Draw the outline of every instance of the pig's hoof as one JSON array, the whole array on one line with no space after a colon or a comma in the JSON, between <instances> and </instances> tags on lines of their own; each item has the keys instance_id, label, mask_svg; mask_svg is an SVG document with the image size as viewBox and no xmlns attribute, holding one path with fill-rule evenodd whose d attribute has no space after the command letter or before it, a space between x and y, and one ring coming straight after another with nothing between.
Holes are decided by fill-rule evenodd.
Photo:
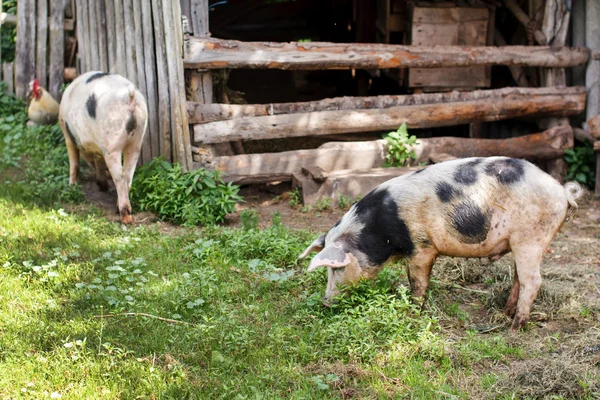
<instances>
[{"instance_id":1,"label":"pig's hoof","mask_svg":"<svg viewBox=\"0 0 600 400\"><path fill-rule=\"evenodd\" d=\"M516 309L516 307L506 307L504 310L504 315L510 318L511 318L515 315Z\"/></svg>"},{"instance_id":2,"label":"pig's hoof","mask_svg":"<svg viewBox=\"0 0 600 400\"><path fill-rule=\"evenodd\" d=\"M122 217L122 224L127 225L131 224L133 221L133 219L131 215L126 215Z\"/></svg>"},{"instance_id":3,"label":"pig's hoof","mask_svg":"<svg viewBox=\"0 0 600 400\"><path fill-rule=\"evenodd\" d=\"M518 331L527 324L528 320L529 319L517 316L513 319L513 322L511 328L512 331Z\"/></svg>"}]
</instances>

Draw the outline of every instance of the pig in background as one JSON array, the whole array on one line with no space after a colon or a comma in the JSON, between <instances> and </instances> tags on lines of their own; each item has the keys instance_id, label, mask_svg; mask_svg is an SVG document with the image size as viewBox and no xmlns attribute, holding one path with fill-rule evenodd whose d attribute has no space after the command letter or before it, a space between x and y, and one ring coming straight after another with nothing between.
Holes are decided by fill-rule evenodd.
<instances>
[{"instance_id":1,"label":"pig in background","mask_svg":"<svg viewBox=\"0 0 600 400\"><path fill-rule=\"evenodd\" d=\"M64 135L69 157L70 169L70 184L75 184L77 180L80 155L95 170L98 187L102 191L108 190L107 167L114 182L118 197L118 208L122 223L127 224L132 222L129 192L146 130L148 115L146 102L140 91L127 79L119 75L95 71L83 74L71 83L64 93L60 106L59 119Z\"/></svg>"},{"instance_id":2,"label":"pig in background","mask_svg":"<svg viewBox=\"0 0 600 400\"><path fill-rule=\"evenodd\" d=\"M395 178L377 187L352 207L328 233L319 237L301 254L300 259L315 251L319 252L311 261L308 272L324 266L328 268L328 281L325 297L328 302L338 293L337 285L355 282L362 277L371 277L377 274L385 262L398 258L406 258L408 279L414 297L422 302L426 293L433 264L439 255L458 257L486 257L497 259L509 252L514 254L513 283L505 310L506 315L514 317L511 329L518 329L528 322L531 307L541 285L540 265L551 241L571 212L577 207L576 200L583 195L583 190L577 183L569 182L564 186L532 164L524 160L501 157L460 159L436 164L419 171Z\"/></svg>"}]
</instances>

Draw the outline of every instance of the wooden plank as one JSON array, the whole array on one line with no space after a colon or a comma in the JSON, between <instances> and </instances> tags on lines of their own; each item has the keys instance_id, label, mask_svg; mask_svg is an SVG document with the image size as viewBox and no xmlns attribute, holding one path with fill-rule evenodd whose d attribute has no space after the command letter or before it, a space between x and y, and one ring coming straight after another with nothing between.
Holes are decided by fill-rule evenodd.
<instances>
[{"instance_id":1,"label":"wooden plank","mask_svg":"<svg viewBox=\"0 0 600 400\"><path fill-rule=\"evenodd\" d=\"M349 169L357 170L383 167L387 147L384 140L361 142L338 142L326 143L317 149L292 151L276 153L253 154L218 157L207 163L196 163L195 167L207 166L225 172L225 180L237 183L257 183L277 180L290 181L293 173L299 173L305 166L317 166L328 171ZM421 138L414 147L416 158L415 163L425 163L450 157L493 156L500 155L519 158L540 159L552 159L563 153L565 149L572 146L571 127L557 127L543 132L509 139L475 139L451 137ZM197 160L203 159L198 155Z\"/></svg>"},{"instance_id":2,"label":"wooden plank","mask_svg":"<svg viewBox=\"0 0 600 400\"><path fill-rule=\"evenodd\" d=\"M14 94L14 65L11 61L7 63L3 63L2 68L3 66L3 80L6 84L6 91L11 94Z\"/></svg>"},{"instance_id":3,"label":"wooden plank","mask_svg":"<svg viewBox=\"0 0 600 400\"><path fill-rule=\"evenodd\" d=\"M588 48L560 48L556 49L546 46L515 46L501 47L479 46L475 47L461 46L410 46L381 44L304 42L279 43L275 42L243 42L210 38L202 38L192 37L190 41L190 50L184 61L184 67L189 68L220 69L225 68L266 68L308 70L335 69L420 68L484 66L493 65L510 65L556 67L570 67L584 64L589 60L590 52Z\"/></svg>"},{"instance_id":4,"label":"wooden plank","mask_svg":"<svg viewBox=\"0 0 600 400\"><path fill-rule=\"evenodd\" d=\"M100 59L100 53L98 33L98 28L97 13L96 4L100 2L97 0L88 0L89 14L89 24L86 28L89 33L89 41L88 48L85 50L90 53L90 70L101 70Z\"/></svg>"},{"instance_id":5,"label":"wooden plank","mask_svg":"<svg viewBox=\"0 0 600 400\"><path fill-rule=\"evenodd\" d=\"M163 17L163 4L162 0L152 0L152 11L156 50L156 54L158 99L160 142L160 153L167 161L172 161L173 157L171 149L171 129L170 118L166 118L170 113L170 104L169 81L167 70L167 59L164 22Z\"/></svg>"},{"instance_id":6,"label":"wooden plank","mask_svg":"<svg viewBox=\"0 0 600 400\"><path fill-rule=\"evenodd\" d=\"M124 77L128 75L127 61L126 42L125 38L126 32L124 17L124 2L118 0L114 0L115 20L115 35L114 39L116 42L116 72Z\"/></svg>"},{"instance_id":7,"label":"wooden plank","mask_svg":"<svg viewBox=\"0 0 600 400\"><path fill-rule=\"evenodd\" d=\"M502 88L504 89L482 90L463 92L455 91L443 93L428 93L409 95L391 95L352 97L339 97L315 101L290 103L250 104L241 105L231 104L202 104L198 102L188 102L187 106L190 123L202 123L248 117L302 113L321 111L375 109L384 109L399 106L405 106L457 102L473 100L483 101L487 99L507 98L514 96L538 96L570 94L582 94L583 88L530 88L526 89L514 88Z\"/></svg>"},{"instance_id":8,"label":"wooden plank","mask_svg":"<svg viewBox=\"0 0 600 400\"><path fill-rule=\"evenodd\" d=\"M82 17L83 37L79 39L79 49L80 53L83 53L83 57L84 61L81 72L84 73L93 70L92 57L92 46L90 42L91 38L90 33L90 13L89 2L94 0L80 0L82 8Z\"/></svg>"},{"instance_id":9,"label":"wooden plank","mask_svg":"<svg viewBox=\"0 0 600 400\"><path fill-rule=\"evenodd\" d=\"M391 179L422 169L422 167L401 167L397 168L377 168L366 170L343 170L330 172L325 180L321 182L315 181L313 178L302 173L294 173L292 176L292 185L302 189L303 205L314 205L320 200L327 198L333 200L333 205L342 196L349 197L355 199L366 194L379 185Z\"/></svg>"},{"instance_id":10,"label":"wooden plank","mask_svg":"<svg viewBox=\"0 0 600 400\"><path fill-rule=\"evenodd\" d=\"M64 82L64 16L65 0L51 0L50 39L50 59L49 78L48 91L59 103L62 96L61 88Z\"/></svg>"},{"instance_id":11,"label":"wooden plank","mask_svg":"<svg viewBox=\"0 0 600 400\"><path fill-rule=\"evenodd\" d=\"M84 31L85 24L83 22L83 11L84 3L83 5L84 0L75 0L76 24L76 37L77 43L76 48L77 52L76 65L75 63L77 69L80 74L84 73L85 69L85 58L83 53Z\"/></svg>"},{"instance_id":12,"label":"wooden plank","mask_svg":"<svg viewBox=\"0 0 600 400\"><path fill-rule=\"evenodd\" d=\"M146 82L146 90L149 113L148 130L146 134L150 145L150 158L160 157L160 135L158 119L159 113L157 87L156 60L154 38L154 30L152 20L151 0L141 0L142 24L143 37L144 63Z\"/></svg>"},{"instance_id":13,"label":"wooden plank","mask_svg":"<svg viewBox=\"0 0 600 400\"><path fill-rule=\"evenodd\" d=\"M106 17L105 4L104 0L95 0L95 20L97 32L96 35L98 43L97 42L98 50L98 62L97 69L105 72L109 71L108 64L108 50L106 24ZM114 41L114 37L110 39Z\"/></svg>"},{"instance_id":14,"label":"wooden plank","mask_svg":"<svg viewBox=\"0 0 600 400\"><path fill-rule=\"evenodd\" d=\"M145 59L144 46L145 47L142 23L142 11L141 7L137 7L133 10L135 49L135 57L132 61L135 63L137 80L135 81L136 85L143 94L145 99L148 99L145 65L146 61ZM141 151L140 162L142 164L152 160L150 140L150 135L147 134L144 139Z\"/></svg>"},{"instance_id":15,"label":"wooden plank","mask_svg":"<svg viewBox=\"0 0 600 400\"><path fill-rule=\"evenodd\" d=\"M426 45L430 46L435 45L450 46L454 45L485 46L487 38L489 12L487 8L476 8L454 7L450 8L430 7L414 7L413 12L413 22L411 32L411 44L418 46ZM411 68L409 72L409 87L490 87L490 81L485 67L463 67L461 68L431 68L427 69Z\"/></svg>"},{"instance_id":16,"label":"wooden plank","mask_svg":"<svg viewBox=\"0 0 600 400\"><path fill-rule=\"evenodd\" d=\"M120 40L115 40L118 38L116 29L115 4L115 0L104 0L105 5L106 21L107 52L107 59L108 72L113 73L118 73L117 47Z\"/></svg>"},{"instance_id":17,"label":"wooden plank","mask_svg":"<svg viewBox=\"0 0 600 400\"><path fill-rule=\"evenodd\" d=\"M34 78L35 72L35 49L33 45L35 42L35 5L34 1L19 1L17 4L17 13L18 23L15 62L15 91L18 98L25 99L29 83Z\"/></svg>"},{"instance_id":18,"label":"wooden plank","mask_svg":"<svg viewBox=\"0 0 600 400\"><path fill-rule=\"evenodd\" d=\"M180 17L181 13L179 6L179 2L176 1L171 3L163 4L163 16L165 24L165 40L170 44L167 48L167 65L168 69L171 103L172 140L173 148L174 160L179 163L185 172L191 168L192 160L190 135L187 120L185 93L185 84L183 76L183 34Z\"/></svg>"},{"instance_id":19,"label":"wooden plank","mask_svg":"<svg viewBox=\"0 0 600 400\"><path fill-rule=\"evenodd\" d=\"M136 40L134 16L133 0L123 0L123 14L125 29L125 47L127 78L133 82L138 82L138 76L136 61L137 54L136 53Z\"/></svg>"},{"instance_id":20,"label":"wooden plank","mask_svg":"<svg viewBox=\"0 0 600 400\"><path fill-rule=\"evenodd\" d=\"M36 27L37 31L36 40L36 77L42 87L47 88L48 86L48 9L48 5L47 0L37 0L37 18Z\"/></svg>"},{"instance_id":21,"label":"wooden plank","mask_svg":"<svg viewBox=\"0 0 600 400\"><path fill-rule=\"evenodd\" d=\"M446 103L391 107L386 109L374 109L329 111L241 118L194 125L194 137L196 142L206 144L218 143L235 140L255 140L294 137L326 135L344 133L376 131L394 129L405 123L411 128L423 128L458 125L481 121L492 121L529 116L566 116L580 114L585 108L585 93L583 88L557 88L555 94L535 95L536 89L517 89L520 93L505 97L491 98L484 100L472 100Z\"/></svg>"},{"instance_id":22,"label":"wooden plank","mask_svg":"<svg viewBox=\"0 0 600 400\"><path fill-rule=\"evenodd\" d=\"M207 37L209 34L209 15L208 17L209 7L208 0L191 0L191 26L194 36L199 37Z\"/></svg>"}]
</instances>

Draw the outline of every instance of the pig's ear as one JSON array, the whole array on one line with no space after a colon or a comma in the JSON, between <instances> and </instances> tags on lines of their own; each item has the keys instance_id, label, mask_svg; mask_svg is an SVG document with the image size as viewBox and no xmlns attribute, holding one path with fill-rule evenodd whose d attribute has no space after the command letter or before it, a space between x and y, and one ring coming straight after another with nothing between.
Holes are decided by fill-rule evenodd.
<instances>
[{"instance_id":1,"label":"pig's ear","mask_svg":"<svg viewBox=\"0 0 600 400\"><path fill-rule=\"evenodd\" d=\"M319 267L324 267L341 268L346 266L351 263L351 260L348 253L345 252L342 246L338 243L334 243L324 248L319 254L318 254L313 258L309 266L308 271L312 271Z\"/></svg>"},{"instance_id":2,"label":"pig's ear","mask_svg":"<svg viewBox=\"0 0 600 400\"><path fill-rule=\"evenodd\" d=\"M308 256L311 252L318 252L322 250L324 248L325 244L325 239L326 235L321 235L305 249L299 257L299 259L303 259Z\"/></svg>"}]
</instances>

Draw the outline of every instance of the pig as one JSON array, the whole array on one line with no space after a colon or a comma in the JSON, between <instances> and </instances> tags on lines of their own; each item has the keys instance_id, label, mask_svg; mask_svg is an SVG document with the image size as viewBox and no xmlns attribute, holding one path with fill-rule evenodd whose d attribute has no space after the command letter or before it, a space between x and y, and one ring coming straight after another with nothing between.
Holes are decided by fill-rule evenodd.
<instances>
[{"instance_id":1,"label":"pig","mask_svg":"<svg viewBox=\"0 0 600 400\"><path fill-rule=\"evenodd\" d=\"M376 187L350 209L326 234L319 237L299 256L301 260L313 252L319 252L311 261L307 271L313 271L320 267L327 267L328 277L325 300L330 301L339 291L339 285L375 276L386 262L400 258L406 258L408 280L414 299L422 305L428 287L432 266L439 255L458 257L486 257L497 259L511 251L515 260L512 286L505 310L506 316L513 317L512 330L518 330L528 322L531 307L541 285L540 265L552 239L563 223L577 207L576 200L584 194L580 184L569 182L563 185L528 161L504 157L458 159L440 163L390 180Z\"/></svg>"},{"instance_id":2,"label":"pig","mask_svg":"<svg viewBox=\"0 0 600 400\"><path fill-rule=\"evenodd\" d=\"M95 171L97 185L101 191L108 191L107 168L114 182L118 198L118 210L123 224L128 224L132 222L129 192L147 126L148 114L146 100L140 91L128 80L120 75L97 71L93 71L84 74L73 81L65 91L59 108L59 120L64 136L69 157L70 171L69 183L74 185L77 181L80 155Z\"/></svg>"}]
</instances>

